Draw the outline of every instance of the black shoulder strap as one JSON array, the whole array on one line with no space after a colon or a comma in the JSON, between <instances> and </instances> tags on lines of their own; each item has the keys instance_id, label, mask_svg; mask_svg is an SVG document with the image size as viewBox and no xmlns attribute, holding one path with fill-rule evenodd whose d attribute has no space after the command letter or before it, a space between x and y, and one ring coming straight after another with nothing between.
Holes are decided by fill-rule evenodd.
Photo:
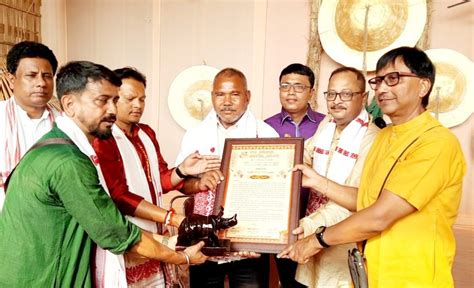
<instances>
[{"instance_id":1,"label":"black shoulder strap","mask_svg":"<svg viewBox=\"0 0 474 288\"><path fill-rule=\"evenodd\" d=\"M434 126L426 130L422 133L419 135L408 144L399 155L395 161L394 161L392 166L386 176L383 182L380 190L378 194L377 199L381 196L380 195L384 188L385 184L388 179L389 176L393 170L396 165L396 164L401 157L408 149L410 147L425 133L435 128L440 127L439 125L435 126ZM367 240L364 240L362 243L362 252L364 252Z\"/></svg>"},{"instance_id":2,"label":"black shoulder strap","mask_svg":"<svg viewBox=\"0 0 474 288\"><path fill-rule=\"evenodd\" d=\"M435 128L440 127L438 126L434 126L426 130L410 142L403 150L399 155L395 161L394 161L392 166L386 176L380 190L378 195L377 198L379 198L381 193L383 190L386 182L389 176L396 165L396 164L401 157L408 149L410 147L425 133Z\"/></svg>"},{"instance_id":3,"label":"black shoulder strap","mask_svg":"<svg viewBox=\"0 0 474 288\"><path fill-rule=\"evenodd\" d=\"M36 142L25 154L22 158L28 153L35 149L36 149L43 146L54 144L66 144L71 145L75 144L71 140L63 138L50 138L42 141ZM4 184L4 191L6 195L6 193L8 184L11 176L15 170L19 163L18 163L8 176Z\"/></svg>"}]
</instances>

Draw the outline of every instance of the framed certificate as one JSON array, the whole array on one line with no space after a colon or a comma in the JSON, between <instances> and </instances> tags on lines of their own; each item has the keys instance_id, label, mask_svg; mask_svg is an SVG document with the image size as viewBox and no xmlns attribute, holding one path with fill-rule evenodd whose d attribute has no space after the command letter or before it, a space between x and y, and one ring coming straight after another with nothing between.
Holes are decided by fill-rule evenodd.
<instances>
[{"instance_id":1,"label":"framed certificate","mask_svg":"<svg viewBox=\"0 0 474 288\"><path fill-rule=\"evenodd\" d=\"M236 212L238 222L236 226L221 232L221 237L231 239L231 251L251 251L263 253L278 253L287 245L296 241L296 237L290 233L298 224L301 181L301 172L292 172L293 165L302 163L304 138L236 138L234 139L226 139L221 166L225 179L219 186L214 207L215 212L219 212L220 206L224 207L224 217L232 217Z\"/></svg>"}]
</instances>

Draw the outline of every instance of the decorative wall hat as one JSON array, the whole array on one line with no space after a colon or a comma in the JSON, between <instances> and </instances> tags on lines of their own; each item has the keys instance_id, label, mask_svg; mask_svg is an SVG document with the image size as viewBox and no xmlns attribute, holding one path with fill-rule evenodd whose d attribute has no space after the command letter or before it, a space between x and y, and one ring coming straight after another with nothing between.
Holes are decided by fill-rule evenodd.
<instances>
[{"instance_id":1,"label":"decorative wall hat","mask_svg":"<svg viewBox=\"0 0 474 288\"><path fill-rule=\"evenodd\" d=\"M345 66L350 66L363 71L371 71L375 70L377 60L385 53L394 48L402 46L415 46L423 32L427 17L427 7L426 0L323 0L319 11L318 30L322 45L326 53L334 60Z\"/></svg>"},{"instance_id":2,"label":"decorative wall hat","mask_svg":"<svg viewBox=\"0 0 474 288\"><path fill-rule=\"evenodd\" d=\"M448 49L432 49L425 51L428 56L436 67L436 73L435 82L430 97L428 107L434 115L445 127L452 127L458 125L467 120L474 111L474 91L473 87L474 63L464 55L456 51Z\"/></svg>"},{"instance_id":3,"label":"decorative wall hat","mask_svg":"<svg viewBox=\"0 0 474 288\"><path fill-rule=\"evenodd\" d=\"M193 127L200 123L206 116L212 108L211 94L213 81L215 76L219 71L217 68L205 65L199 65L197 66L192 66L179 73L173 81L169 89L168 104L171 114L174 119L179 125L185 129L188 129Z\"/></svg>"}]
</instances>

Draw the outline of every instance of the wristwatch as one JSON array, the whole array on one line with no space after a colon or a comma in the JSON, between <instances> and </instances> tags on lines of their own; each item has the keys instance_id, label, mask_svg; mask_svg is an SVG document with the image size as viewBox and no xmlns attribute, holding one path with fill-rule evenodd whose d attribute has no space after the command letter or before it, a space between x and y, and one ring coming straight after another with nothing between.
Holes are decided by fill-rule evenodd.
<instances>
[{"instance_id":1,"label":"wristwatch","mask_svg":"<svg viewBox=\"0 0 474 288\"><path fill-rule=\"evenodd\" d=\"M321 226L317 228L315 232L315 236L317 240L322 247L327 248L331 246L329 245L324 241L323 236L325 231L327 227L325 226Z\"/></svg>"},{"instance_id":2,"label":"wristwatch","mask_svg":"<svg viewBox=\"0 0 474 288\"><path fill-rule=\"evenodd\" d=\"M180 171L179 166L180 165L176 166L175 170L177 175L182 179L186 178L188 176L184 174L183 174L181 170Z\"/></svg>"}]
</instances>

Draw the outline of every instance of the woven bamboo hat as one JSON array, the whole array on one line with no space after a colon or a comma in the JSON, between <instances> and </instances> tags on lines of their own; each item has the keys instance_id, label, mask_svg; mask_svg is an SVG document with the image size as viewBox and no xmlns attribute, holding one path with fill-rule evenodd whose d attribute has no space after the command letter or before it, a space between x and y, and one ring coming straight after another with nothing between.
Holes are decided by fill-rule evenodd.
<instances>
[{"instance_id":1,"label":"woven bamboo hat","mask_svg":"<svg viewBox=\"0 0 474 288\"><path fill-rule=\"evenodd\" d=\"M426 53L436 67L436 73L435 82L430 96L430 100L427 108L433 113L444 126L451 127L458 125L465 121L474 111L474 63L464 55L456 51L448 49L433 49L425 51Z\"/></svg>"},{"instance_id":2,"label":"woven bamboo hat","mask_svg":"<svg viewBox=\"0 0 474 288\"><path fill-rule=\"evenodd\" d=\"M193 127L200 123L206 116L212 108L211 94L213 81L215 76L219 71L217 68L205 65L200 65L198 66L192 66L179 73L175 78L170 86L168 98L168 105L172 116L179 125L185 129L188 129Z\"/></svg>"},{"instance_id":3,"label":"woven bamboo hat","mask_svg":"<svg viewBox=\"0 0 474 288\"><path fill-rule=\"evenodd\" d=\"M415 46L423 32L427 15L426 0L324 0L320 8L318 19L318 30L323 48L332 59L346 66L354 67L360 70L371 71L375 70L377 60L386 52L394 48L402 46Z\"/></svg>"}]
</instances>

